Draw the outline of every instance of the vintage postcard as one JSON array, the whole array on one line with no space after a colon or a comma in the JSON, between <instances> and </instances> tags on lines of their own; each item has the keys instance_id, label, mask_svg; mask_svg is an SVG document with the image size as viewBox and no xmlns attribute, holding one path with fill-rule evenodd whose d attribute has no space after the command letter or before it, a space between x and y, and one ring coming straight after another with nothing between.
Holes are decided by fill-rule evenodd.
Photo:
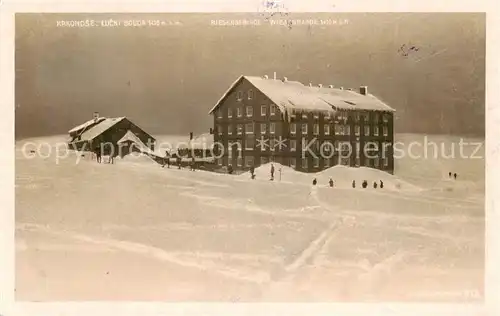
<instances>
[{"instance_id":1,"label":"vintage postcard","mask_svg":"<svg viewBox=\"0 0 500 316\"><path fill-rule=\"evenodd\" d=\"M282 1L261 1L253 12L112 12L17 12L14 17L15 205L15 302L79 302L94 301L187 303L191 302L410 303L485 303L486 189L486 12L294 12Z\"/></svg>"}]
</instances>

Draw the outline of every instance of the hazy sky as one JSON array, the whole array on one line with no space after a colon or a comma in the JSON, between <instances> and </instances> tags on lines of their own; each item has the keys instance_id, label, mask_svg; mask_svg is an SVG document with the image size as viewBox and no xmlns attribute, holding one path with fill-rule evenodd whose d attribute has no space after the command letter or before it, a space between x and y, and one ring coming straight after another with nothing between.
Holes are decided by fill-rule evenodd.
<instances>
[{"instance_id":1,"label":"hazy sky","mask_svg":"<svg viewBox=\"0 0 500 316\"><path fill-rule=\"evenodd\" d=\"M104 116L126 116L153 135L198 133L207 131L213 124L208 112L235 79L241 75L274 75L307 83L350 87L356 89L361 85L396 109L396 132L446 133L484 135L485 95L485 15L455 13L409 14L292 14L288 16L274 16L270 19L299 19L348 20L348 24L332 26L270 26L261 14L138 14L134 15L88 14L16 14L16 138L66 133L70 128L91 118L94 111L98 111ZM57 27L57 21L91 19L97 22L110 18L122 21L132 18L163 21L166 25L137 27ZM211 26L211 19L255 19L261 20L261 26ZM405 56L397 50L404 44L419 48ZM177 21L180 25L167 25Z\"/></svg>"}]
</instances>

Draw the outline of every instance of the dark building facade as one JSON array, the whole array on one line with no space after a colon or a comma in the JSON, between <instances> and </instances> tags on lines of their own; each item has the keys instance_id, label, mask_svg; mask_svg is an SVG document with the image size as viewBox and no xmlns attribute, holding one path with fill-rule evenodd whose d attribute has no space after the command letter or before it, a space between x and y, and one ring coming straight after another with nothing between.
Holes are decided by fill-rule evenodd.
<instances>
[{"instance_id":1,"label":"dark building facade","mask_svg":"<svg viewBox=\"0 0 500 316\"><path fill-rule=\"evenodd\" d=\"M214 146L218 158L216 162L220 166L232 165L234 169L244 169L273 161L306 172L316 172L339 164L349 166L363 166L375 168L394 173L393 145L394 141L393 116L394 110L374 96L368 94L367 87L360 87L359 92L340 88L306 85L294 81L270 79L266 77L241 76L220 99L210 112L214 121Z\"/></svg>"}]
</instances>

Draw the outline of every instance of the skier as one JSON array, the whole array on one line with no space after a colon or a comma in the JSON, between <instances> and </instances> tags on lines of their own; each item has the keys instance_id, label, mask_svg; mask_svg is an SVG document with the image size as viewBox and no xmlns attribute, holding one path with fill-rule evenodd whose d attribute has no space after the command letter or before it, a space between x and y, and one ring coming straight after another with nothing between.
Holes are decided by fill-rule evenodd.
<instances>
[{"instance_id":1,"label":"skier","mask_svg":"<svg viewBox=\"0 0 500 316\"><path fill-rule=\"evenodd\" d=\"M270 170L271 176L271 180L274 180L274 170L275 172L274 166L275 165L271 164L271 172Z\"/></svg>"},{"instance_id":2,"label":"skier","mask_svg":"<svg viewBox=\"0 0 500 316\"><path fill-rule=\"evenodd\" d=\"M364 188L368 187L366 186L368 185L366 180L365 179L362 183L362 187Z\"/></svg>"},{"instance_id":3,"label":"skier","mask_svg":"<svg viewBox=\"0 0 500 316\"><path fill-rule=\"evenodd\" d=\"M384 186L384 184L382 180L380 180L380 188L382 189Z\"/></svg>"},{"instance_id":4,"label":"skier","mask_svg":"<svg viewBox=\"0 0 500 316\"><path fill-rule=\"evenodd\" d=\"M233 169L232 165L228 165L228 169L226 170L228 170L228 174L232 174L233 173Z\"/></svg>"},{"instance_id":5,"label":"skier","mask_svg":"<svg viewBox=\"0 0 500 316\"><path fill-rule=\"evenodd\" d=\"M317 183L317 181L315 177L313 180L313 185L316 185Z\"/></svg>"},{"instance_id":6,"label":"skier","mask_svg":"<svg viewBox=\"0 0 500 316\"><path fill-rule=\"evenodd\" d=\"M377 182L375 181L374 180L373 187L374 188L376 189L377 187Z\"/></svg>"},{"instance_id":7,"label":"skier","mask_svg":"<svg viewBox=\"0 0 500 316\"><path fill-rule=\"evenodd\" d=\"M334 180L333 182L332 178L330 178L329 183L330 187L333 187L334 185Z\"/></svg>"},{"instance_id":8,"label":"skier","mask_svg":"<svg viewBox=\"0 0 500 316\"><path fill-rule=\"evenodd\" d=\"M454 178L456 181L457 177L457 173L454 173Z\"/></svg>"},{"instance_id":9,"label":"skier","mask_svg":"<svg viewBox=\"0 0 500 316\"><path fill-rule=\"evenodd\" d=\"M356 183L354 179L352 182L352 188L356 188Z\"/></svg>"},{"instance_id":10,"label":"skier","mask_svg":"<svg viewBox=\"0 0 500 316\"><path fill-rule=\"evenodd\" d=\"M452 176L452 173L450 171L449 173L449 178L453 177Z\"/></svg>"},{"instance_id":11,"label":"skier","mask_svg":"<svg viewBox=\"0 0 500 316\"><path fill-rule=\"evenodd\" d=\"M255 179L255 169L253 165L250 167L250 169L251 179Z\"/></svg>"}]
</instances>

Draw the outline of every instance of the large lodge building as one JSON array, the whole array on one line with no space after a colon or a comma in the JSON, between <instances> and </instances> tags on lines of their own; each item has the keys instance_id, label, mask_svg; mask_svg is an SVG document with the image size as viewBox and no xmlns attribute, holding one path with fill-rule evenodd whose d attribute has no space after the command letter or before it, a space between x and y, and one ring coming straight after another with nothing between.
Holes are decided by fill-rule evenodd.
<instances>
[{"instance_id":1,"label":"large lodge building","mask_svg":"<svg viewBox=\"0 0 500 316\"><path fill-rule=\"evenodd\" d=\"M296 81L271 79L267 77L240 76L211 110L214 121L214 140L218 156L217 163L221 166L231 165L236 169L245 169L272 161L306 172L316 172L338 164L349 166L366 166L394 173L393 147L393 109L367 91L367 87L361 86L357 92L347 89L321 86L305 85Z\"/></svg>"}]
</instances>

